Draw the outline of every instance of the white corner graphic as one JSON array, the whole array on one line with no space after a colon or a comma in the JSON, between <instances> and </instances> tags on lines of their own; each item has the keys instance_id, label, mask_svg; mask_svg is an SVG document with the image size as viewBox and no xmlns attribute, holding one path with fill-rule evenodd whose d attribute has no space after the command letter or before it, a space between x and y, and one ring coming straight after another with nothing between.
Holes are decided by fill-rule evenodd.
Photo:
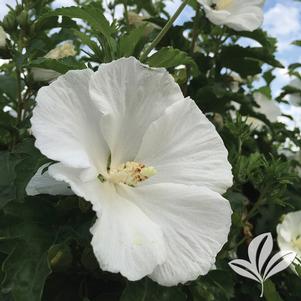
<instances>
[{"instance_id":1,"label":"white corner graphic","mask_svg":"<svg viewBox=\"0 0 301 301\"><path fill-rule=\"evenodd\" d=\"M265 233L260 235L253 239L248 248L248 253L249 261L241 259L236 259L229 262L229 266L237 273L242 276L256 281L261 284L261 297L263 297L264 286L264 282L269 278L274 275L289 267L289 266L294 260L296 256L296 253L292 251L280 251L270 258L271 253L273 248L273 241L271 233Z\"/></svg>"}]
</instances>

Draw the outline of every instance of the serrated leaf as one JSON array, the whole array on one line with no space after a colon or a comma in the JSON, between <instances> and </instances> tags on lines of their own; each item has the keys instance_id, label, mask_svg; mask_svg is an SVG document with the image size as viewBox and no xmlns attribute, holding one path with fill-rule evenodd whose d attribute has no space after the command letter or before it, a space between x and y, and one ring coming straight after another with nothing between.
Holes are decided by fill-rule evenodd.
<instances>
[{"instance_id":1,"label":"serrated leaf","mask_svg":"<svg viewBox=\"0 0 301 301\"><path fill-rule=\"evenodd\" d=\"M175 67L181 65L190 65L194 74L198 74L198 68L195 62L194 61L187 53L177 49L175 49L171 47L164 47L166 48L162 48L157 52L151 56L147 59L147 64L152 67L161 67L168 68Z\"/></svg>"},{"instance_id":2,"label":"serrated leaf","mask_svg":"<svg viewBox=\"0 0 301 301\"><path fill-rule=\"evenodd\" d=\"M15 199L16 197L16 193L15 180L16 178L15 167L18 162L15 158L14 158L7 152L0 152L0 209L1 209L9 202Z\"/></svg>"},{"instance_id":3,"label":"serrated leaf","mask_svg":"<svg viewBox=\"0 0 301 301\"><path fill-rule=\"evenodd\" d=\"M241 76L245 77L249 75L255 75L261 72L261 67L264 62L274 67L283 68L283 65L278 61L276 59L274 55L266 51L265 47L244 47L237 45L231 45L229 46L224 46L221 53L220 58L220 62L223 66L231 69L234 71L238 72Z\"/></svg>"},{"instance_id":4,"label":"serrated leaf","mask_svg":"<svg viewBox=\"0 0 301 301\"><path fill-rule=\"evenodd\" d=\"M57 9L44 15L38 20L38 24L45 21L45 19L55 16L65 16L71 18L79 18L85 21L94 29L102 34L108 38L111 36L114 31L107 20L104 16L102 12L98 8L90 6L86 6L80 7L70 6L72 7L66 7Z\"/></svg>"},{"instance_id":5,"label":"serrated leaf","mask_svg":"<svg viewBox=\"0 0 301 301\"><path fill-rule=\"evenodd\" d=\"M244 37L252 39L256 41L261 44L261 45L267 49L267 51L272 51L276 50L276 45L277 41L275 38L269 37L267 33L261 29L258 29L254 31L245 31L237 32L233 30L230 30L231 34L241 36L239 37Z\"/></svg>"},{"instance_id":6,"label":"serrated leaf","mask_svg":"<svg viewBox=\"0 0 301 301\"><path fill-rule=\"evenodd\" d=\"M76 61L74 57L68 57L61 59L58 60L46 58L42 57L44 58L39 58L34 60L30 63L30 67L33 67L46 69L53 70L62 74L66 73L70 70L76 70L83 69L87 68L84 63Z\"/></svg>"},{"instance_id":7,"label":"serrated leaf","mask_svg":"<svg viewBox=\"0 0 301 301\"><path fill-rule=\"evenodd\" d=\"M130 56L135 54L134 53L135 49L140 41L144 38L146 25L133 29L129 34L122 36L119 42L119 53L120 57L126 57Z\"/></svg>"},{"instance_id":8,"label":"serrated leaf","mask_svg":"<svg viewBox=\"0 0 301 301\"><path fill-rule=\"evenodd\" d=\"M103 57L103 56L100 46L95 42L86 34L77 30L73 30L74 34L80 38L83 44L87 45L92 51L93 49L94 54L100 59L104 58Z\"/></svg>"}]
</instances>

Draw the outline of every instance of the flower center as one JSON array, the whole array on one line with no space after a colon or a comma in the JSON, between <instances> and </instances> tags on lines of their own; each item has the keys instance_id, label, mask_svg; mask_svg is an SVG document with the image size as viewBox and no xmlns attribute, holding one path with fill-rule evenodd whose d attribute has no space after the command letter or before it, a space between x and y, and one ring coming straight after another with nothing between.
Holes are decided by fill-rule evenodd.
<instances>
[{"instance_id":1,"label":"flower center","mask_svg":"<svg viewBox=\"0 0 301 301\"><path fill-rule=\"evenodd\" d=\"M215 9L216 10L225 10L227 9L232 5L233 1L234 0L216 0L218 1L213 1L212 6L211 4L211 8Z\"/></svg>"},{"instance_id":2,"label":"flower center","mask_svg":"<svg viewBox=\"0 0 301 301\"><path fill-rule=\"evenodd\" d=\"M292 242L294 246L295 247L301 251L301 236L297 236L295 239L294 238Z\"/></svg>"},{"instance_id":3,"label":"flower center","mask_svg":"<svg viewBox=\"0 0 301 301\"><path fill-rule=\"evenodd\" d=\"M102 180L105 180L115 184L119 184L121 183L134 187L139 183L146 180L152 176L156 174L156 172L157 172L155 168L151 166L147 166L141 163L131 161L120 165L120 166L114 169L110 169L108 173L108 177Z\"/></svg>"}]
</instances>

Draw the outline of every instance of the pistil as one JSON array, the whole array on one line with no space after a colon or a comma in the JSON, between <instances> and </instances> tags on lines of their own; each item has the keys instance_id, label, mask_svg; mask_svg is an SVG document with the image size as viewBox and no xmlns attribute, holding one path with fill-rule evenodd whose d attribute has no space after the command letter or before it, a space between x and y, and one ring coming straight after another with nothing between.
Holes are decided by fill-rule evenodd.
<instances>
[{"instance_id":1,"label":"pistil","mask_svg":"<svg viewBox=\"0 0 301 301\"><path fill-rule=\"evenodd\" d=\"M132 161L125 162L127 163L122 164L116 168L108 170L108 177L99 176L99 178L102 182L107 181L116 184L125 184L135 188L139 183L144 181L155 175L157 171L154 167L144 165L144 164Z\"/></svg>"}]
</instances>

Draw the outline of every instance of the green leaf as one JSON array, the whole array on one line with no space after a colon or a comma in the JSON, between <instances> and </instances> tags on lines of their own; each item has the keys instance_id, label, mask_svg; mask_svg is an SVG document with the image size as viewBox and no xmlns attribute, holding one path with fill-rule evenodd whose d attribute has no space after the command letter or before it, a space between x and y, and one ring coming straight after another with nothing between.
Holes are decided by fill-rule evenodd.
<instances>
[{"instance_id":1,"label":"green leaf","mask_svg":"<svg viewBox=\"0 0 301 301\"><path fill-rule=\"evenodd\" d=\"M4 207L7 203L15 199L16 195L15 179L16 179L15 167L17 163L17 161L7 152L0 152L0 209Z\"/></svg>"},{"instance_id":2,"label":"green leaf","mask_svg":"<svg viewBox=\"0 0 301 301\"><path fill-rule=\"evenodd\" d=\"M34 175L38 169L40 167L44 164L50 161L44 157L39 151L39 150L34 147L34 143L33 139L27 139L22 142L22 144L19 144L15 150L14 149L14 154L19 158L19 162L15 165L16 177L15 181L16 193L16 200L21 201L24 199L25 191L27 185L30 180Z\"/></svg>"},{"instance_id":3,"label":"green leaf","mask_svg":"<svg viewBox=\"0 0 301 301\"><path fill-rule=\"evenodd\" d=\"M249 38L256 41L262 45L264 48L265 46L266 51L274 52L276 49L276 45L277 41L275 38L269 37L267 33L261 29L257 29L257 30L250 32L252 31L245 31L237 32L233 30L229 30L231 34L241 37Z\"/></svg>"},{"instance_id":4,"label":"green leaf","mask_svg":"<svg viewBox=\"0 0 301 301\"><path fill-rule=\"evenodd\" d=\"M190 65L192 68L193 73L195 76L198 72L198 68L195 62L194 61L187 53L177 49L171 48L173 47L164 47L166 48L162 48L157 52L147 59L147 64L152 67L163 67L168 68L175 67L181 65Z\"/></svg>"},{"instance_id":5,"label":"green leaf","mask_svg":"<svg viewBox=\"0 0 301 301\"><path fill-rule=\"evenodd\" d=\"M301 67L301 63L292 63L294 64L290 64L288 68L291 70L294 70Z\"/></svg>"},{"instance_id":6,"label":"green leaf","mask_svg":"<svg viewBox=\"0 0 301 301\"><path fill-rule=\"evenodd\" d=\"M267 301L283 301L283 300L277 291L274 283L269 279L270 280L265 281L264 286L264 297L265 297Z\"/></svg>"},{"instance_id":7,"label":"green leaf","mask_svg":"<svg viewBox=\"0 0 301 301\"><path fill-rule=\"evenodd\" d=\"M51 204L45 200L37 198L35 199L27 200L26 204L16 203L11 203L5 208L4 212L1 216L1 230L0 249L4 246L7 251L7 257L2 266L5 276L1 284L2 292L11 293L15 301L40 301L45 281L51 271L48 262L48 250L54 241L55 235L52 224L55 219L55 215ZM43 201L43 206L40 205Z\"/></svg>"},{"instance_id":8,"label":"green leaf","mask_svg":"<svg viewBox=\"0 0 301 301\"><path fill-rule=\"evenodd\" d=\"M6 75L0 75L0 93L3 94L5 93L12 101L16 101L17 82L17 80L13 77Z\"/></svg>"},{"instance_id":9,"label":"green leaf","mask_svg":"<svg viewBox=\"0 0 301 301\"><path fill-rule=\"evenodd\" d=\"M55 16L65 16L71 18L79 18L87 22L93 29L102 34L107 38L111 37L115 30L112 28L107 20L104 16L101 10L93 6L89 6L77 7L73 6L69 7L60 8L48 13L41 17L38 21L38 26L40 22L45 22L45 19Z\"/></svg>"},{"instance_id":10,"label":"green leaf","mask_svg":"<svg viewBox=\"0 0 301 301\"><path fill-rule=\"evenodd\" d=\"M274 67L282 68L283 66L280 62L275 59L274 55L270 54L264 47L244 47L237 45L232 45L230 46L224 46L221 53L220 60L221 64L225 67L232 69L234 71L238 72L241 76L246 77L249 75L255 75L261 72L261 66L264 62Z\"/></svg>"},{"instance_id":11,"label":"green leaf","mask_svg":"<svg viewBox=\"0 0 301 301\"><path fill-rule=\"evenodd\" d=\"M94 54L96 55L98 59L102 60L103 59L103 55L101 49L99 45L91 39L91 37L86 34L76 30L73 30L74 34L79 37L83 44L87 45L92 51L93 49Z\"/></svg>"},{"instance_id":12,"label":"green leaf","mask_svg":"<svg viewBox=\"0 0 301 301\"><path fill-rule=\"evenodd\" d=\"M23 241L17 241L14 249L9 255L2 268L6 273L6 281L1 286L6 290L12 290L15 301L40 301L43 289L44 283L50 271L48 260L47 252L41 254L35 251L33 248Z\"/></svg>"},{"instance_id":13,"label":"green leaf","mask_svg":"<svg viewBox=\"0 0 301 301\"><path fill-rule=\"evenodd\" d=\"M218 301L223 300L223 301L230 300L234 297L234 283L233 278L229 270L214 270L209 272L206 276L200 277L191 287L191 292L193 296L193 300L214 300ZM224 276L227 275L227 277Z\"/></svg>"},{"instance_id":14,"label":"green leaf","mask_svg":"<svg viewBox=\"0 0 301 301\"><path fill-rule=\"evenodd\" d=\"M301 40L297 40L292 43L293 45L301 47Z\"/></svg>"},{"instance_id":15,"label":"green leaf","mask_svg":"<svg viewBox=\"0 0 301 301\"><path fill-rule=\"evenodd\" d=\"M119 56L122 57L128 57L135 54L134 53L134 52L136 48L140 41L144 38L146 25L145 26L141 26L134 29L135 30L130 31L130 33L121 37L119 44Z\"/></svg>"},{"instance_id":16,"label":"green leaf","mask_svg":"<svg viewBox=\"0 0 301 301\"><path fill-rule=\"evenodd\" d=\"M299 264L301 263L297 264L294 266L297 273L300 279L301 277L301 264Z\"/></svg>"},{"instance_id":17,"label":"green leaf","mask_svg":"<svg viewBox=\"0 0 301 301\"><path fill-rule=\"evenodd\" d=\"M120 301L186 301L187 297L181 289L180 287L175 287L171 288L163 287L155 283L149 279L146 278L138 282L129 282L121 297Z\"/></svg>"},{"instance_id":18,"label":"green leaf","mask_svg":"<svg viewBox=\"0 0 301 301\"><path fill-rule=\"evenodd\" d=\"M84 63L76 61L74 57L65 57L67 58L60 59L58 60L46 58L39 58L35 60L34 60L30 63L30 67L34 67L53 70L63 74L71 70L85 69L87 68Z\"/></svg>"}]
</instances>

